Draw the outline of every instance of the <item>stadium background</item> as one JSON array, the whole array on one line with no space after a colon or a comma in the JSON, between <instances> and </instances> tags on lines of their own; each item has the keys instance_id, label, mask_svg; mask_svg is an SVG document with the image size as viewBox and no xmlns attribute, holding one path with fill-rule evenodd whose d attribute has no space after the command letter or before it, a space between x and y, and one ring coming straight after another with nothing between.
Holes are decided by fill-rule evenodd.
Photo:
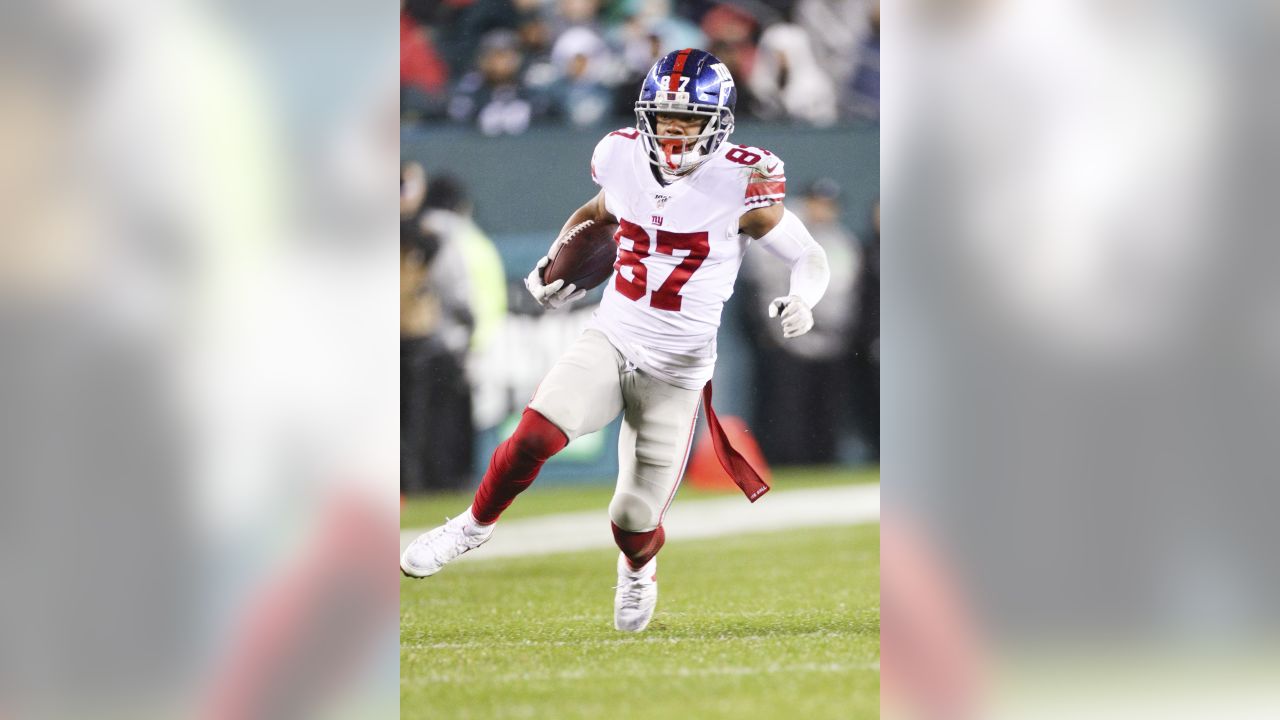
<instances>
[{"instance_id":1,"label":"stadium background","mask_svg":"<svg viewBox=\"0 0 1280 720\"><path fill-rule=\"evenodd\" d=\"M768 300L787 292L788 269L758 249L749 251L719 331L714 401L723 422L744 421L769 462L775 492L752 506L733 487L715 488L716 462L696 438L688 474L665 522L671 540L663 550L663 595L651 626L638 636L616 632L611 617L616 551L605 514L616 476L618 423L576 441L546 464L537 481L505 513L492 541L430 580L402 579L400 594L400 717L577 719L691 717L707 720L786 717L873 718L879 715L878 202L879 163L877 6L867 0L688 2L657 0L409 0L401 19L401 484L401 546L467 505L496 444L507 436L544 375L589 320L602 288L567 309L543 313L521 282L572 212L597 192L588 170L592 151L603 134L636 123L632 108L642 77L658 56L683 47L706 47L730 68L739 92L732 141L766 148L786 161L788 203L828 252L832 284L816 311L817 329L788 342L764 313ZM413 206L425 184L421 211Z\"/></svg>"}]
</instances>

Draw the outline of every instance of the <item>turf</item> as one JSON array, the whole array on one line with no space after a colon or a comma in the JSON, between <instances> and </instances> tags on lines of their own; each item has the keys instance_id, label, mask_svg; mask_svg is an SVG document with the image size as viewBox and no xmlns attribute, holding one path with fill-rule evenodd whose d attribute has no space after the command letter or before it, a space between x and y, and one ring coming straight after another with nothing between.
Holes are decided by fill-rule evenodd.
<instances>
[{"instance_id":1,"label":"turf","mask_svg":"<svg viewBox=\"0 0 1280 720\"><path fill-rule=\"evenodd\" d=\"M427 580L401 582L401 718L612 720L670 718L714 720L875 718L879 716L879 634L878 525L865 525L747 535L700 541L671 540L661 554L661 593L654 621L646 632L628 636L611 629L615 551L591 551L527 558L460 563Z\"/></svg>"},{"instance_id":2,"label":"turf","mask_svg":"<svg viewBox=\"0 0 1280 720\"><path fill-rule=\"evenodd\" d=\"M594 485L541 485L534 483L503 515L504 521L549 514L606 508L614 490L613 484L608 482ZM771 484L776 492L795 489L880 481L878 466L855 470L844 468L783 468L774 470ZM473 491L451 492L410 498L402 505L401 528L429 528L441 524L445 517L452 517L468 507L472 499ZM681 485L676 503L691 499L739 495L736 489L718 492L703 491L688 485Z\"/></svg>"}]
</instances>

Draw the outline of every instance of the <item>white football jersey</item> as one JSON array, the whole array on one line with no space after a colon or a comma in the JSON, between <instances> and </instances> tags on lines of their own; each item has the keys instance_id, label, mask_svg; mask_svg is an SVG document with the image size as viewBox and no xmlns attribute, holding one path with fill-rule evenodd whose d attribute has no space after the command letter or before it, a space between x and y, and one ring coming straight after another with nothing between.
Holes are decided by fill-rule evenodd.
<instances>
[{"instance_id":1,"label":"white football jersey","mask_svg":"<svg viewBox=\"0 0 1280 720\"><path fill-rule=\"evenodd\" d=\"M615 274L607 281L603 300L592 321L634 365L677 386L698 390L711 378L716 358L716 337L724 303L729 299L750 238L739 232L739 218L744 212L783 201L786 190L782 160L765 150L726 142L696 170L666 186L655 178L639 133L632 127L610 133L595 148L591 167L593 180L605 190L606 209L619 220Z\"/></svg>"}]
</instances>

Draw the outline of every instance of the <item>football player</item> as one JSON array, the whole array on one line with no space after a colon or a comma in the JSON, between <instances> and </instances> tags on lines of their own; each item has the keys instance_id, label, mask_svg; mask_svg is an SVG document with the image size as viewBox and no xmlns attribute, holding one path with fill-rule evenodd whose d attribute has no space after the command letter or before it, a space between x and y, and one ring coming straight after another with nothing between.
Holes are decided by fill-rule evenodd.
<instances>
[{"instance_id":1,"label":"football player","mask_svg":"<svg viewBox=\"0 0 1280 720\"><path fill-rule=\"evenodd\" d=\"M621 413L618 480L609 511L618 548L615 628L625 631L644 631L652 617L657 600L656 557L665 540L662 521L685 469L701 397L720 461L753 501L769 488L728 443L710 405L710 384L716 358L716 337L723 305L730 296L746 249L753 240L791 267L789 295L771 300L766 313L779 318L786 338L802 335L812 327L812 308L824 294L829 277L826 255L797 217L784 207L785 179L782 159L766 150L727 142L734 128L735 82L723 63L706 51L685 48L662 57L648 72L635 107L637 126L608 133L595 147L590 170L601 191L569 217L562 232L586 220L618 224L615 270L589 328L570 346L541 383L513 435L497 448L471 506L459 516L418 538L402 553L401 568L410 577L432 576L448 562L488 540L501 513L534 480L543 464L577 437L600 430ZM550 260L544 256L525 280L529 291L546 309L560 308L586 293L561 279L545 284L542 272Z\"/></svg>"}]
</instances>

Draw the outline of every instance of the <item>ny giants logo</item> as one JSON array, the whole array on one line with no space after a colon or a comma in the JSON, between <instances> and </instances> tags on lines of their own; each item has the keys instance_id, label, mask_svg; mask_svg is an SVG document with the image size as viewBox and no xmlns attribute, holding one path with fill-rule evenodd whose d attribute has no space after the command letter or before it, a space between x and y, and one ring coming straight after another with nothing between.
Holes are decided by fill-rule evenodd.
<instances>
[{"instance_id":1,"label":"ny giants logo","mask_svg":"<svg viewBox=\"0 0 1280 720\"><path fill-rule=\"evenodd\" d=\"M652 224L656 226L661 226L663 223L663 217L658 215L652 215L651 220Z\"/></svg>"}]
</instances>

